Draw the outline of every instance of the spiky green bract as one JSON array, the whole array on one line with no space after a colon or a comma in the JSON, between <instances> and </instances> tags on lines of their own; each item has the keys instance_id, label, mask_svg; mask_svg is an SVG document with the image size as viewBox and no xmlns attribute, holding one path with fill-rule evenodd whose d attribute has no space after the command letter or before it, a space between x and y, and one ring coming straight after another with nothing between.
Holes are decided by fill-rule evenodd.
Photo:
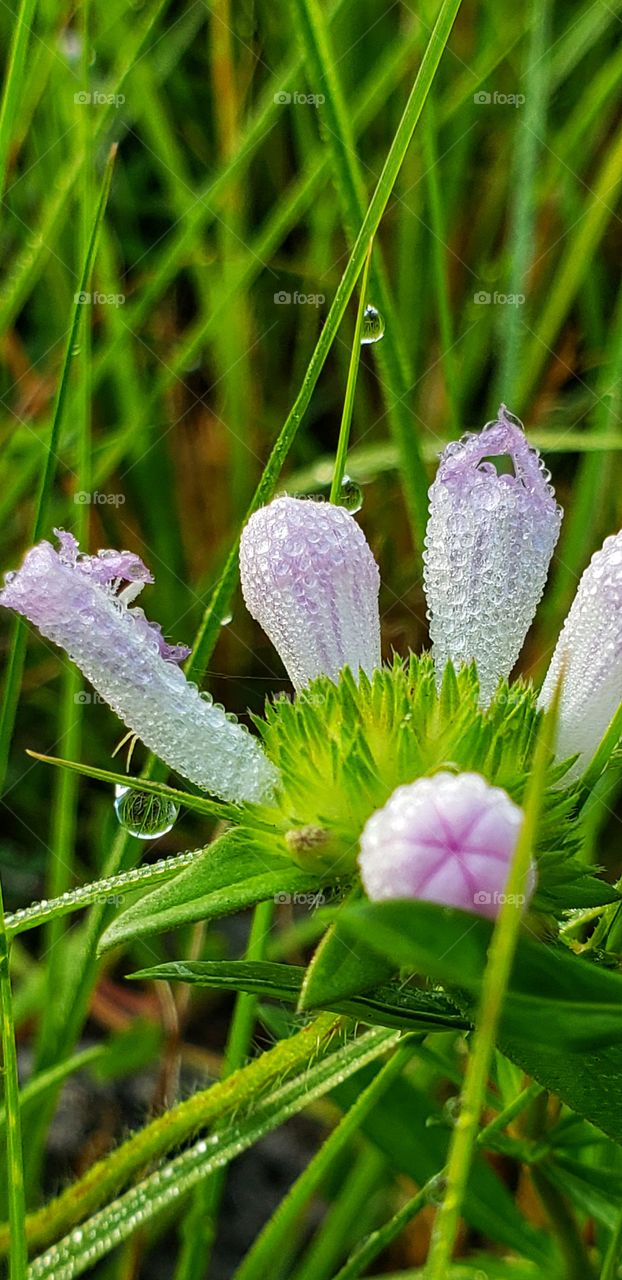
<instances>
[{"instance_id":1,"label":"spiky green bract","mask_svg":"<svg viewBox=\"0 0 622 1280\"><path fill-rule=\"evenodd\" d=\"M277 767L280 779L274 808L252 806L252 820L277 829L291 856L304 867L348 876L354 872L361 830L372 813L385 804L396 787L442 768L480 772L490 783L504 788L515 802L521 803L529 776L540 715L532 687L521 679L510 685L502 680L488 709L480 707L476 667L462 667L458 673L448 663L441 688L437 690L432 659L427 655L395 659L368 678L362 672L357 681L347 668L337 684L322 676L291 700L284 695L266 706L265 720L256 720L267 754ZM538 895L539 905L548 910L585 901L587 889L585 868L573 858L574 843L571 820L578 803L578 788L560 785L567 766L549 765L545 809L540 833Z\"/></svg>"}]
</instances>

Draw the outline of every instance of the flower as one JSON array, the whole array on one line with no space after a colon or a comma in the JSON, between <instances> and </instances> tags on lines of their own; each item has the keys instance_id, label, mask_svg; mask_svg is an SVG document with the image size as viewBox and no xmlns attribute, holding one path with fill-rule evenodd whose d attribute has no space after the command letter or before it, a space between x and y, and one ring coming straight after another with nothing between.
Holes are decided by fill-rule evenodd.
<instances>
[{"instance_id":1,"label":"flower","mask_svg":"<svg viewBox=\"0 0 622 1280\"><path fill-rule=\"evenodd\" d=\"M275 775L257 740L187 680L178 665L190 652L185 646L170 646L163 638L159 626L130 604L152 577L140 558L126 551L102 550L96 556L80 555L75 537L58 530L59 552L46 540L31 548L18 572L7 574L0 603L27 617L45 637L62 647L129 728L160 758L196 785L226 800L260 800L270 792Z\"/></svg>"},{"instance_id":2,"label":"flower","mask_svg":"<svg viewBox=\"0 0 622 1280\"><path fill-rule=\"evenodd\" d=\"M491 786L478 774L465 772L458 775L440 772L396 789L385 806L372 815L365 825L360 842L359 864L364 887L371 900L404 898L425 900L463 909L495 919L505 896L504 891L523 818L522 811L501 788ZM535 884L535 872L532 864L525 890L525 901L531 897Z\"/></svg>"},{"instance_id":3,"label":"flower","mask_svg":"<svg viewBox=\"0 0 622 1280\"><path fill-rule=\"evenodd\" d=\"M538 702L544 709L550 704L560 676L562 680L557 731L556 755L562 760L579 752L579 757L566 776L565 782L581 774L594 753L622 699L622 532L607 538L600 550L595 553L582 576L572 605L563 627Z\"/></svg>"},{"instance_id":4,"label":"flower","mask_svg":"<svg viewBox=\"0 0 622 1280\"><path fill-rule=\"evenodd\" d=\"M545 584L549 563L558 537L562 515L539 454L528 443L520 423L501 404L498 419L476 434L470 433L445 448L430 492L430 515L426 538L424 579L434 659L439 679L449 658L455 666L476 660L482 704L488 704L501 677L508 677L516 661ZM490 458L505 455L512 464L513 474L499 474Z\"/></svg>"},{"instance_id":5,"label":"flower","mask_svg":"<svg viewBox=\"0 0 622 1280\"><path fill-rule=\"evenodd\" d=\"M359 525L345 508L314 500L281 497L254 513L243 532L240 550L241 585L246 606L274 644L297 690L322 673L335 680L347 664L356 676L360 668L369 675L380 665L379 569Z\"/></svg>"}]
</instances>

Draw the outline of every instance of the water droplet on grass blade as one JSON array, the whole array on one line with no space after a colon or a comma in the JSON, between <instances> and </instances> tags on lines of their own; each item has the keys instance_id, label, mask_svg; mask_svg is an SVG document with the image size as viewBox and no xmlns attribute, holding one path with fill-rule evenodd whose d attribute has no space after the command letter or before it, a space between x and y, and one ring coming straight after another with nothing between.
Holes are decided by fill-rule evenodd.
<instances>
[{"instance_id":1,"label":"water droplet on grass blade","mask_svg":"<svg viewBox=\"0 0 622 1280\"><path fill-rule=\"evenodd\" d=\"M363 493L360 485L359 485L348 476L344 475L341 485L338 502L351 513L355 513L362 509L363 502Z\"/></svg>"},{"instance_id":2,"label":"water droplet on grass blade","mask_svg":"<svg viewBox=\"0 0 622 1280\"><path fill-rule=\"evenodd\" d=\"M132 836L145 840L151 840L159 838L171 830L178 816L179 808L174 802L165 798L127 787L117 785L115 789L115 812L120 825Z\"/></svg>"},{"instance_id":3,"label":"water droplet on grass blade","mask_svg":"<svg viewBox=\"0 0 622 1280\"><path fill-rule=\"evenodd\" d=\"M368 304L365 308L363 316L363 321L361 335L361 345L366 345L374 343L382 339L385 332L385 324L382 316L375 306Z\"/></svg>"}]
</instances>

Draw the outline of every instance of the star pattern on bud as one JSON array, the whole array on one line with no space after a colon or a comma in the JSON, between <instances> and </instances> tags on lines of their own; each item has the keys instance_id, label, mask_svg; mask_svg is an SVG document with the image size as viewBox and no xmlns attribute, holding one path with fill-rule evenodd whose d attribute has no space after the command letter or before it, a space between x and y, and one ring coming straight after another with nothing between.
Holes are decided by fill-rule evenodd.
<instances>
[{"instance_id":1,"label":"star pattern on bud","mask_svg":"<svg viewBox=\"0 0 622 1280\"><path fill-rule=\"evenodd\" d=\"M364 887L370 899L421 899L495 918L505 898L505 887L524 814L503 789L489 785L479 774L441 772L397 788L386 804L367 821L360 840L359 864ZM527 902L535 887L535 869L531 866L524 896Z\"/></svg>"}]
</instances>

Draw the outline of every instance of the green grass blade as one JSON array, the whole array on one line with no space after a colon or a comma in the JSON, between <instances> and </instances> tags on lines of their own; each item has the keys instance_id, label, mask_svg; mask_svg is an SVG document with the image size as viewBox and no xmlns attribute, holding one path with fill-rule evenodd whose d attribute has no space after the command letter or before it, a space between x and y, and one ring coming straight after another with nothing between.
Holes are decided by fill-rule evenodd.
<instances>
[{"instance_id":1,"label":"green grass blade","mask_svg":"<svg viewBox=\"0 0 622 1280\"><path fill-rule=\"evenodd\" d=\"M375 235L406 153L460 6L461 0L444 0L380 176L304 378L302 386L273 448L246 517L272 497L281 470L312 396L361 270L369 242ZM206 609L193 652L186 669L197 679L202 675L213 650L222 620L228 609L237 578L237 539L228 556L219 582Z\"/></svg>"}]
</instances>

